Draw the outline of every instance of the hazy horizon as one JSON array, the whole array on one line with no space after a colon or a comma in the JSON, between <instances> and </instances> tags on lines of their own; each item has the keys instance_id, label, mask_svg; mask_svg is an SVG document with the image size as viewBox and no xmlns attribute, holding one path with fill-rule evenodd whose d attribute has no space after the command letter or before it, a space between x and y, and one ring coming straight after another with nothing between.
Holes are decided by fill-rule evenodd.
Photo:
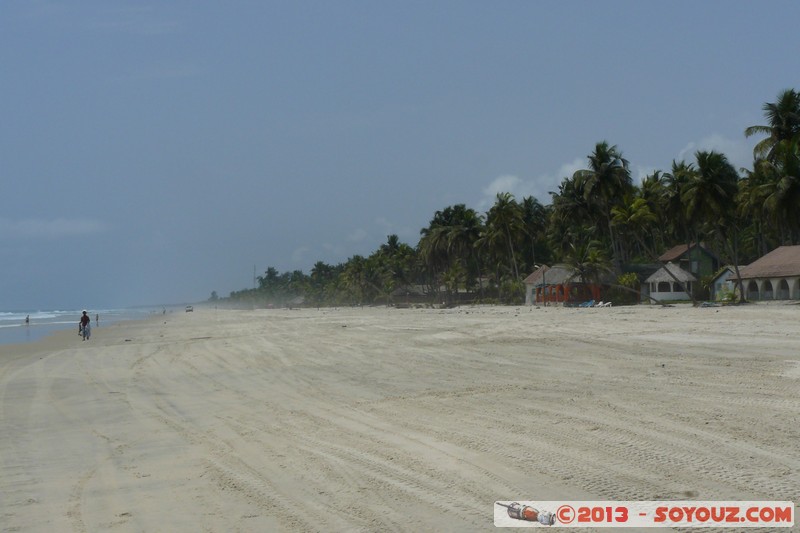
<instances>
[{"instance_id":1,"label":"hazy horizon","mask_svg":"<svg viewBox=\"0 0 800 533\"><path fill-rule=\"evenodd\" d=\"M317 260L336 265L356 254L369 255L392 233L413 246L435 211L461 202L483 213L497 192L534 196L545 205L562 179L581 167L599 140L616 145L631 164L634 180L705 148L721 151L738 167L750 165L755 138L745 139L744 128L765 122L761 106L788 88L800 88L800 56L793 52L800 4L791 1L753 2L516 1L302 2L157 3L43 0L0 4L0 58L3 127L0 131L0 245L5 252L0 273L0 309L124 307L200 301L252 286L253 270L308 271Z\"/></svg>"}]
</instances>

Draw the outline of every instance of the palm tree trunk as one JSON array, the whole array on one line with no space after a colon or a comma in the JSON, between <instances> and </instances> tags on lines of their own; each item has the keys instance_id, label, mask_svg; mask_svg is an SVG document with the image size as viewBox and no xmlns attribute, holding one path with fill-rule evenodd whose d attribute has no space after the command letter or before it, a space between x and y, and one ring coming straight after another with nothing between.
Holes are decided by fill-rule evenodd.
<instances>
[{"instance_id":1,"label":"palm tree trunk","mask_svg":"<svg viewBox=\"0 0 800 533\"><path fill-rule=\"evenodd\" d=\"M612 220L610 216L607 216L607 224L609 231L611 243L613 262L615 273L619 274L621 272L621 268L620 253L613 229Z\"/></svg>"},{"instance_id":2,"label":"palm tree trunk","mask_svg":"<svg viewBox=\"0 0 800 533\"><path fill-rule=\"evenodd\" d=\"M512 261L513 270L515 275L515 281L519 279L519 274L516 261L515 256L513 245L508 227L506 227L506 233L509 245L510 253Z\"/></svg>"},{"instance_id":3,"label":"palm tree trunk","mask_svg":"<svg viewBox=\"0 0 800 533\"><path fill-rule=\"evenodd\" d=\"M727 238L725 230L721 227L718 227L718 231L723 238L723 245L728 253L733 263L736 277L736 284L739 288L740 294L740 303L747 303L746 293L743 286L743 283L739 269L738 242L738 232L735 226L732 229L733 234L730 239ZM734 299L735 297L735 289L734 291Z\"/></svg>"}]
</instances>

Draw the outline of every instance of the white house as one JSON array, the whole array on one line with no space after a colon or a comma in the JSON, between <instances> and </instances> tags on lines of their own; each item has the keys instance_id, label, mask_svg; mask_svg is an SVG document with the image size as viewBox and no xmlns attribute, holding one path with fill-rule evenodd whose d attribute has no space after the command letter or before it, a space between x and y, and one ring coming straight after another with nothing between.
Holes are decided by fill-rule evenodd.
<instances>
[{"instance_id":1,"label":"white house","mask_svg":"<svg viewBox=\"0 0 800 533\"><path fill-rule=\"evenodd\" d=\"M693 284L698 281L691 273L687 272L671 262L669 262L645 280L645 286L642 287L642 294L649 294L653 298L660 301L689 300L690 298L689 294L693 288Z\"/></svg>"},{"instance_id":2,"label":"white house","mask_svg":"<svg viewBox=\"0 0 800 533\"><path fill-rule=\"evenodd\" d=\"M800 245L779 247L740 270L746 296L750 300L779 300L800 299ZM731 276L730 278L735 284L735 278Z\"/></svg>"}]
</instances>

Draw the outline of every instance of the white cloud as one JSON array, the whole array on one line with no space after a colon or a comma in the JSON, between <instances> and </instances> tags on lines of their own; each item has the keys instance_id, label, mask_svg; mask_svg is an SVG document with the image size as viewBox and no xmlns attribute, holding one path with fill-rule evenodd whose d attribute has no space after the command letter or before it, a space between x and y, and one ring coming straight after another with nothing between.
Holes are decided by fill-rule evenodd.
<instances>
[{"instance_id":1,"label":"white cloud","mask_svg":"<svg viewBox=\"0 0 800 533\"><path fill-rule=\"evenodd\" d=\"M578 170L586 169L588 164L585 157L579 157L570 162L562 164L554 174L544 174L530 180L525 180L515 175L502 175L495 178L483 189L481 198L477 205L480 212L485 212L493 205L497 194L507 192L513 194L518 201L527 196L532 196L545 205L551 202L550 191L557 191L558 186L565 177L570 177ZM698 141L688 143L679 153L675 160L695 161L695 151L713 150L724 154L736 169L752 167L752 152L755 141L751 139L731 139L718 134L712 134ZM644 178L657 170L668 171L669 167L659 167L647 165L637 165L631 172L634 183L640 184Z\"/></svg>"},{"instance_id":2,"label":"white cloud","mask_svg":"<svg viewBox=\"0 0 800 533\"><path fill-rule=\"evenodd\" d=\"M40 238L54 238L91 235L108 231L107 225L100 221L89 219L74 219L59 218L51 220L35 219L25 219L14 221L0 218L0 237L5 238L35 239Z\"/></svg>"},{"instance_id":3,"label":"white cloud","mask_svg":"<svg viewBox=\"0 0 800 533\"><path fill-rule=\"evenodd\" d=\"M534 182L530 181L525 181L514 175L504 175L496 178L489 183L482 191L483 195L481 200L478 204L479 211L487 211L494 203L497 195L503 193L511 193L518 201L525 197L534 194Z\"/></svg>"},{"instance_id":4,"label":"white cloud","mask_svg":"<svg viewBox=\"0 0 800 533\"><path fill-rule=\"evenodd\" d=\"M532 196L545 205L549 204L551 199L549 192L556 191L563 178L570 177L578 170L586 168L585 158L577 158L572 161L561 165L555 174L549 174L541 175L531 180L524 180L515 175L503 175L492 180L482 191L483 195L478 204L478 210L484 212L492 206L498 193L511 193L519 201L528 196Z\"/></svg>"},{"instance_id":5,"label":"white cloud","mask_svg":"<svg viewBox=\"0 0 800 533\"><path fill-rule=\"evenodd\" d=\"M482 190L484 195L493 197L500 193L511 192L512 194L519 189L520 185L524 182L517 176L507 175L496 177L487 187Z\"/></svg>"},{"instance_id":6,"label":"white cloud","mask_svg":"<svg viewBox=\"0 0 800 533\"><path fill-rule=\"evenodd\" d=\"M757 141L750 139L730 139L718 134L712 134L696 142L691 142L679 152L676 161L684 160L688 162L695 162L695 152L700 151L716 151L724 154L737 170L742 167L748 168L752 167L753 155L753 147Z\"/></svg>"}]
</instances>

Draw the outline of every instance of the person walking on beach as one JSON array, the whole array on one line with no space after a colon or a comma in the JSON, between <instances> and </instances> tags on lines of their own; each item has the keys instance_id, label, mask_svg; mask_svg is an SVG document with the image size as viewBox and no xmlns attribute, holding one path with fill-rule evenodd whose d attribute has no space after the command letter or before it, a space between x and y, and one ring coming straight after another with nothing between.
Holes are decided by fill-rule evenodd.
<instances>
[{"instance_id":1,"label":"person walking on beach","mask_svg":"<svg viewBox=\"0 0 800 533\"><path fill-rule=\"evenodd\" d=\"M98 326L99 328L99 314L96 314L95 319L97 328Z\"/></svg>"},{"instance_id":2,"label":"person walking on beach","mask_svg":"<svg viewBox=\"0 0 800 533\"><path fill-rule=\"evenodd\" d=\"M27 315L25 321L26 326L29 325L30 321L30 315Z\"/></svg>"},{"instance_id":3,"label":"person walking on beach","mask_svg":"<svg viewBox=\"0 0 800 533\"><path fill-rule=\"evenodd\" d=\"M79 334L82 335L84 341L90 338L91 331L91 320L86 310L84 310L80 319L79 326Z\"/></svg>"}]
</instances>

